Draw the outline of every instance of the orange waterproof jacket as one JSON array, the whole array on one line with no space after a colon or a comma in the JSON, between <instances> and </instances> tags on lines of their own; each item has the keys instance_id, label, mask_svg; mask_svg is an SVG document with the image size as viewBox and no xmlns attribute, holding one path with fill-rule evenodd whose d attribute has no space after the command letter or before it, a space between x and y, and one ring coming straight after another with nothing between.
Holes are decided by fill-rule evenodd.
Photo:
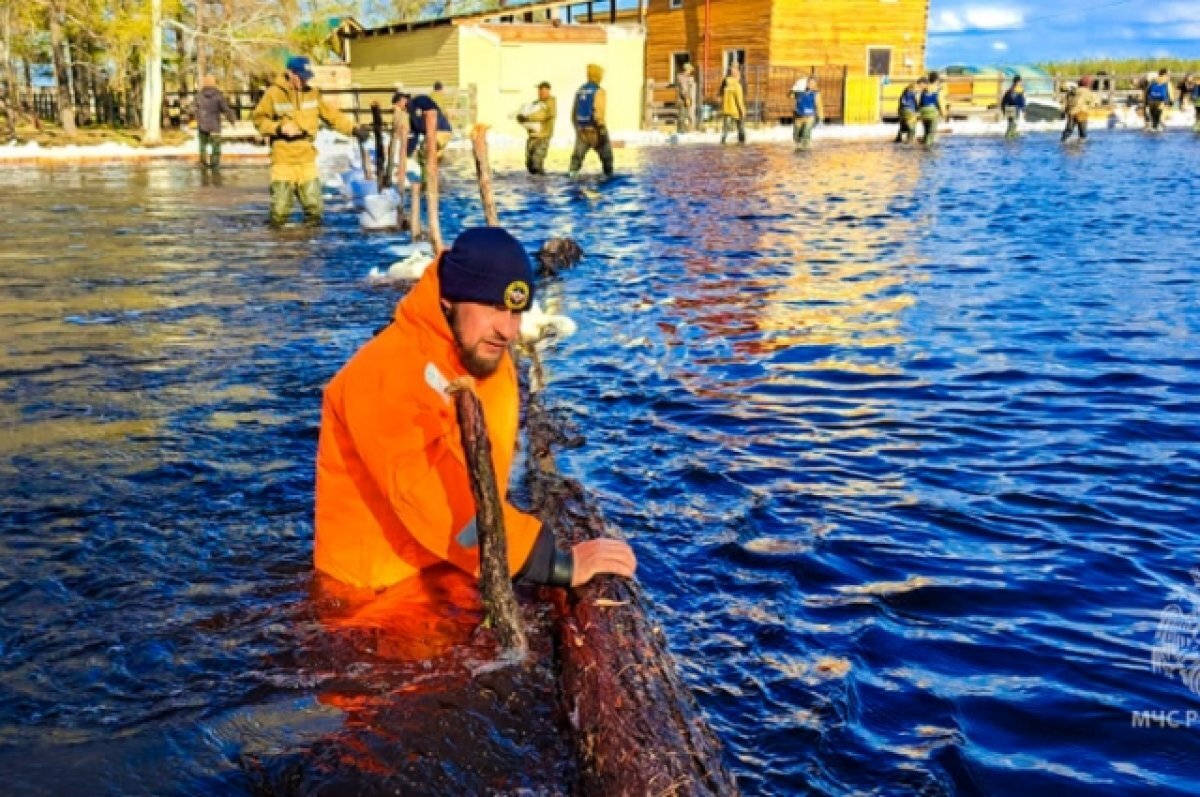
<instances>
[{"instance_id":1,"label":"orange waterproof jacket","mask_svg":"<svg viewBox=\"0 0 1200 797\"><path fill-rule=\"evenodd\" d=\"M479 557L473 522L475 512L453 400L443 392L447 383L466 374L456 352L452 333L440 307L436 261L397 307L393 323L363 346L334 378L325 390L317 465L315 568L346 584L378 590L396 584L438 563L448 562L469 573L478 573ZM519 426L519 396L515 366L507 354L491 377L476 381L476 392L484 408L498 485L504 505L510 573L516 574L528 559L540 530L540 521L511 507L505 498Z\"/></svg>"}]
</instances>

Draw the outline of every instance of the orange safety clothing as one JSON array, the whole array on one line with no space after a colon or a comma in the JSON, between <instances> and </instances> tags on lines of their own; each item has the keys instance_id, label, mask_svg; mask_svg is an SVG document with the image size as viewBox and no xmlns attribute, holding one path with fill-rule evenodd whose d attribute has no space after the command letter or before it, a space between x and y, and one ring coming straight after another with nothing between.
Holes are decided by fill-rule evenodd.
<instances>
[{"instance_id":1,"label":"orange safety clothing","mask_svg":"<svg viewBox=\"0 0 1200 797\"><path fill-rule=\"evenodd\" d=\"M453 398L445 393L446 384L467 374L459 358L451 329L442 311L436 260L396 308L393 323L361 348L325 389L317 464L315 566L320 571L348 585L378 590L399 583L445 561L471 574L478 573L479 555L474 531L475 503L470 489ZM540 521L513 508L505 499L519 426L519 396L515 366L507 352L493 375L475 381L475 390L484 409L498 486L503 504L510 572L515 575L528 559L541 528Z\"/></svg>"}]
</instances>

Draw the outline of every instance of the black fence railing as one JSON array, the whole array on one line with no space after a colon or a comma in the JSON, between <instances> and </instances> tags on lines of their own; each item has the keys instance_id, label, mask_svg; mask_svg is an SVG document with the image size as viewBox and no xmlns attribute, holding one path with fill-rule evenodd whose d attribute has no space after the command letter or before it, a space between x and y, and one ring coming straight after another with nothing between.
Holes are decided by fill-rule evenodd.
<instances>
[{"instance_id":1,"label":"black fence railing","mask_svg":"<svg viewBox=\"0 0 1200 797\"><path fill-rule=\"evenodd\" d=\"M103 125L117 127L141 127L141 100L132 92L100 91L74 104L77 125ZM321 93L345 112L354 116L358 123L370 122L371 104L377 102L384 108L390 107L393 88L353 87L325 89ZM475 86L462 88L446 88L438 96L444 110L455 129L467 129L475 122L477 106ZM14 95L15 107L21 112L47 122L59 120L59 100L57 91L51 88L20 91ZM165 128L182 128L195 119L195 91L165 93L162 105L162 123ZM258 88L224 92L238 120L248 120L265 90ZM433 87L406 87L411 94L433 94ZM0 97L8 98L0 85Z\"/></svg>"}]
</instances>

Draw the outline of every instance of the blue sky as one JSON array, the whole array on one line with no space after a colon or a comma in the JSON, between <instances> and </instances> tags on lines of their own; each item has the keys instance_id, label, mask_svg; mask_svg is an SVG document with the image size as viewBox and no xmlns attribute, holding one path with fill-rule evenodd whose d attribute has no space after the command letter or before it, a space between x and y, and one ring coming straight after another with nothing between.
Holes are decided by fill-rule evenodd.
<instances>
[{"instance_id":1,"label":"blue sky","mask_svg":"<svg viewBox=\"0 0 1200 797\"><path fill-rule=\"evenodd\" d=\"M932 68L957 63L994 64L1000 65L1086 58L1165 57L1200 58L1200 0L1027 0L930 0L928 63Z\"/></svg>"}]
</instances>

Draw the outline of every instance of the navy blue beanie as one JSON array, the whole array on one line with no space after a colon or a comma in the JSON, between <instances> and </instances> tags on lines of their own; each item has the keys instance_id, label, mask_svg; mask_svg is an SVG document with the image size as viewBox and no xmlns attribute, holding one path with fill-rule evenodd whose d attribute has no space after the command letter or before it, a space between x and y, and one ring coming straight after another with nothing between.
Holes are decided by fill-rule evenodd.
<instances>
[{"instance_id":1,"label":"navy blue beanie","mask_svg":"<svg viewBox=\"0 0 1200 797\"><path fill-rule=\"evenodd\" d=\"M524 248L510 233L498 227L479 227L464 230L454 242L451 248L442 254L439 267L439 275L441 297L452 302L473 302L506 307L515 312L527 310L532 303L534 291L534 275L530 260Z\"/></svg>"}]
</instances>

